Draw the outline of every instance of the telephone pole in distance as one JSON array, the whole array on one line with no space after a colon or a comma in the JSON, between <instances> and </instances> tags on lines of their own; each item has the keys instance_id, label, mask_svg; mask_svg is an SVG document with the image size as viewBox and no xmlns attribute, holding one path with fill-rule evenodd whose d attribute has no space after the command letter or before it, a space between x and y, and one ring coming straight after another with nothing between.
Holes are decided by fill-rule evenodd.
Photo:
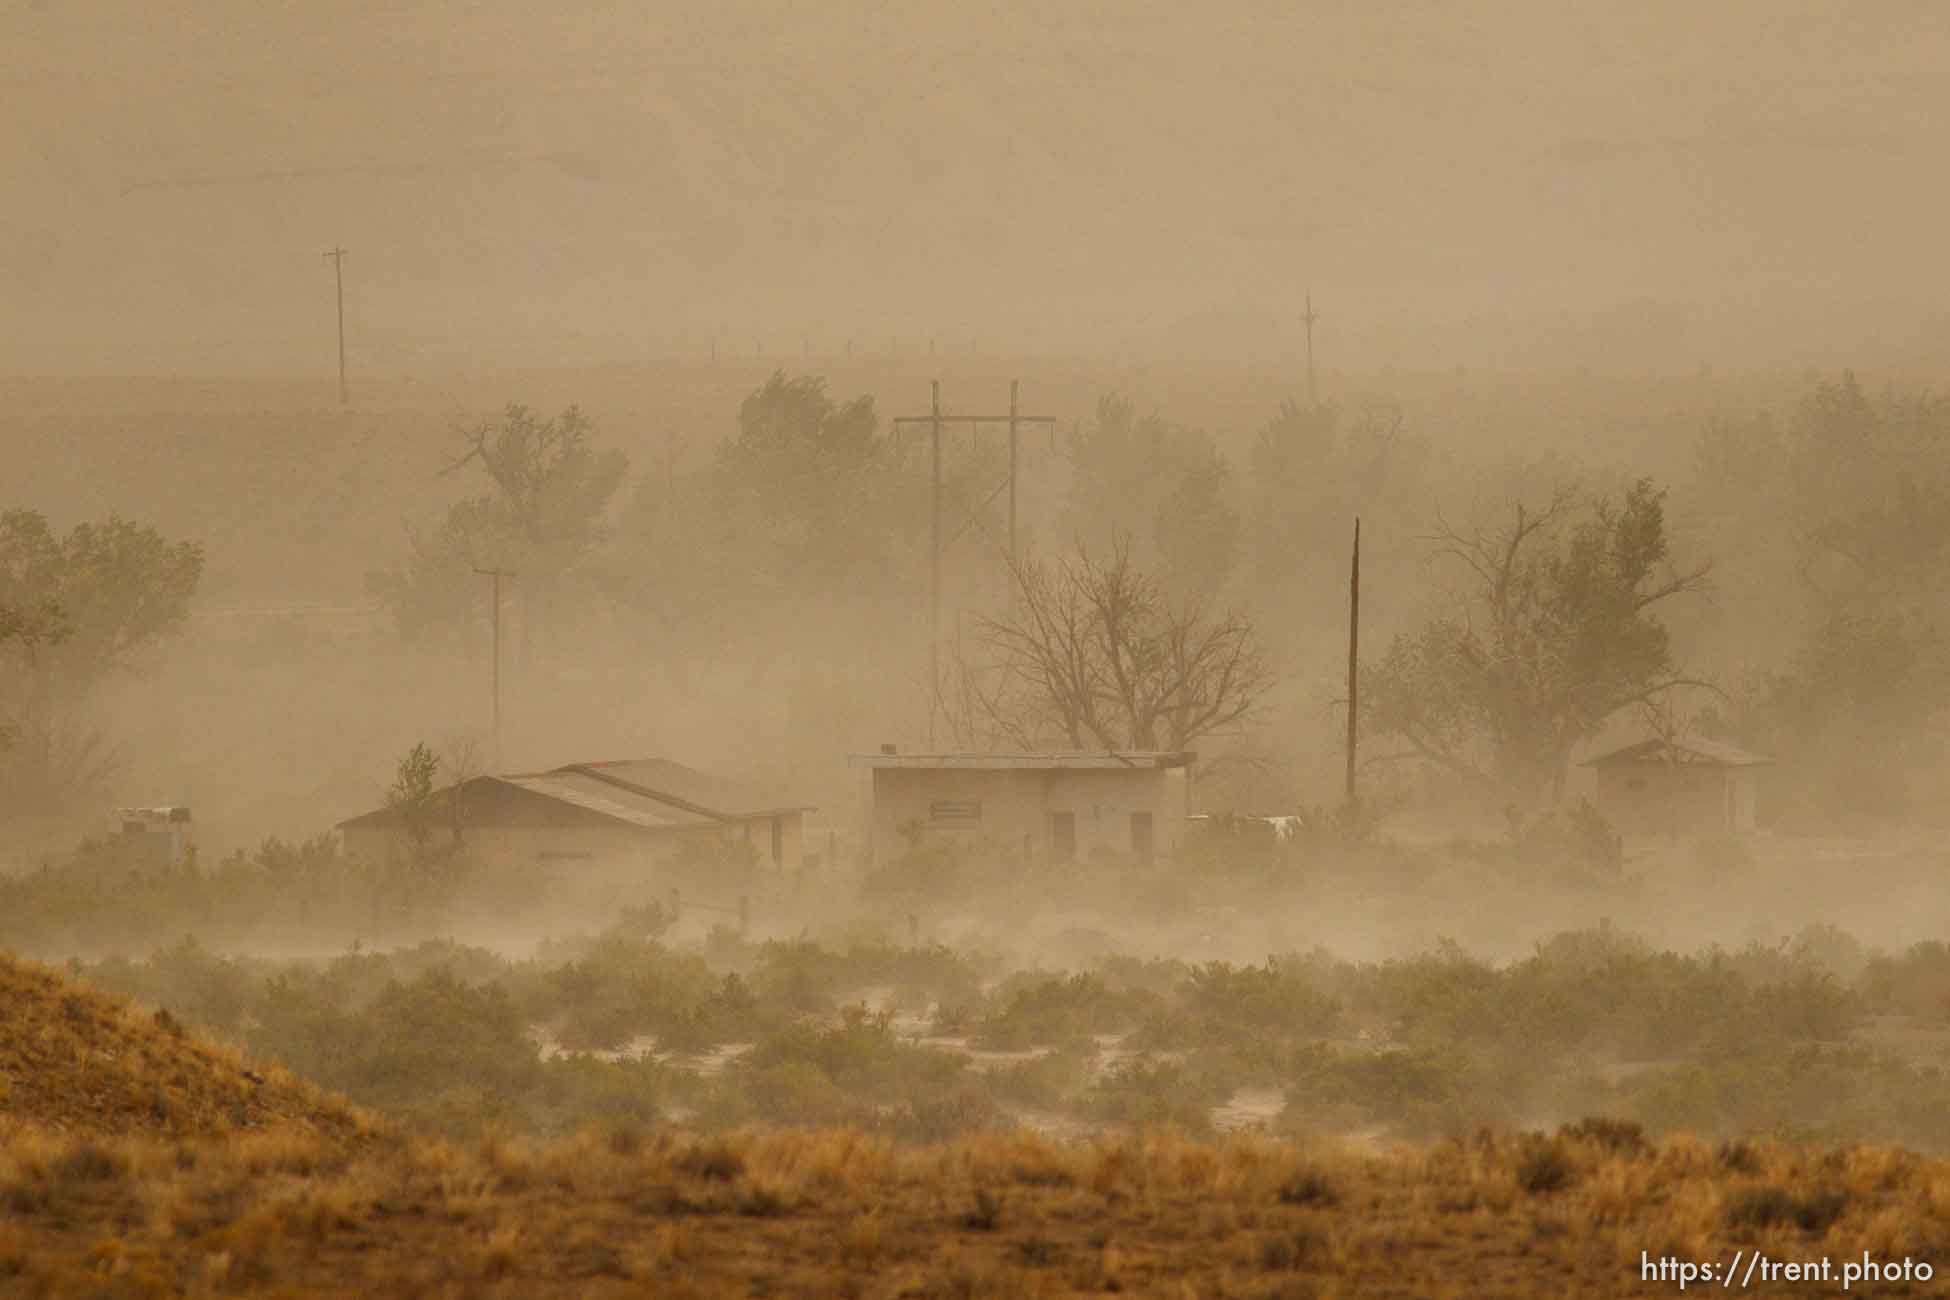
<instances>
[{"instance_id":1,"label":"telephone pole in distance","mask_svg":"<svg viewBox=\"0 0 1950 1300\"><path fill-rule=\"evenodd\" d=\"M1315 375L1314 340L1314 326L1318 317L1311 304L1311 290L1307 289L1305 301L1305 312L1302 318L1306 327L1307 367L1310 403L1318 407L1318 402Z\"/></svg>"},{"instance_id":2,"label":"telephone pole in distance","mask_svg":"<svg viewBox=\"0 0 1950 1300\"><path fill-rule=\"evenodd\" d=\"M497 770L502 766L501 646L502 579L517 576L514 572L497 568L475 567L474 573L492 577L492 625L493 629L492 652L492 707L494 764Z\"/></svg>"},{"instance_id":3,"label":"telephone pole in distance","mask_svg":"<svg viewBox=\"0 0 1950 1300\"><path fill-rule=\"evenodd\" d=\"M342 407L348 403L346 370L342 263L349 250L336 246L332 249L322 256L334 262L337 294L338 360L339 389Z\"/></svg>"}]
</instances>

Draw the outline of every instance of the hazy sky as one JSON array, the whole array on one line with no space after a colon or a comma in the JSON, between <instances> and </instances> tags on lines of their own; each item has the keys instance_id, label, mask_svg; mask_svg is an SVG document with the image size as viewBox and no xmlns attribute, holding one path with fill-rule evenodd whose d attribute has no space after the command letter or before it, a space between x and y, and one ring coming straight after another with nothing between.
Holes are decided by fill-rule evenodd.
<instances>
[{"instance_id":1,"label":"hazy sky","mask_svg":"<svg viewBox=\"0 0 1950 1300\"><path fill-rule=\"evenodd\" d=\"M10 181L0 219L0 369L312 366L332 335L329 246L345 243L354 357L370 368L599 360L724 346L882 346L893 337L1089 352L1131 346L1256 355L1290 347L1299 296L1310 283L1332 331L1329 358L1348 365L1865 363L1950 350L1942 233L1950 185L1950 8L1934 0L1422 3L1206 3L700 4L47 2L2 1L0 160Z\"/></svg>"}]
</instances>

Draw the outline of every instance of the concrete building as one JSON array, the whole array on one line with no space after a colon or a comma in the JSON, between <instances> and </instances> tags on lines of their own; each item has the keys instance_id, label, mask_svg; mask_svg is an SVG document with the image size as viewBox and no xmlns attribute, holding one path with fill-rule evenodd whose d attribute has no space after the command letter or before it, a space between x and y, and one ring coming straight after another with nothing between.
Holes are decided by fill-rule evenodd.
<instances>
[{"instance_id":1,"label":"concrete building","mask_svg":"<svg viewBox=\"0 0 1950 1300\"><path fill-rule=\"evenodd\" d=\"M566 863L587 860L650 865L687 843L747 842L761 863L793 871L802 864L802 826L810 806L659 758L566 765L549 771L473 778L443 792L425 819L437 842L446 842L456 826L469 853L501 862ZM382 808L338 823L348 854L382 859L401 850L409 837L405 817L396 809Z\"/></svg>"},{"instance_id":2,"label":"concrete building","mask_svg":"<svg viewBox=\"0 0 1950 1300\"><path fill-rule=\"evenodd\" d=\"M1196 755L1186 752L989 753L903 754L889 751L850 757L849 764L872 771L871 860L877 864L893 859L915 842L943 838L1000 852L1017 853L1034 862L1059 862L1103 856L1143 862L1176 855L1182 847L1187 815L1188 773Z\"/></svg>"},{"instance_id":3,"label":"concrete building","mask_svg":"<svg viewBox=\"0 0 1950 1300\"><path fill-rule=\"evenodd\" d=\"M1670 743L1654 737L1584 761L1596 776L1595 806L1622 832L1638 834L1739 834L1755 829L1758 771L1774 761L1718 741L1691 738Z\"/></svg>"},{"instance_id":4,"label":"concrete building","mask_svg":"<svg viewBox=\"0 0 1950 1300\"><path fill-rule=\"evenodd\" d=\"M159 807L125 807L114 810L119 835L134 857L146 865L177 867L188 861L195 851L194 827L190 808L185 806L163 806Z\"/></svg>"}]
</instances>

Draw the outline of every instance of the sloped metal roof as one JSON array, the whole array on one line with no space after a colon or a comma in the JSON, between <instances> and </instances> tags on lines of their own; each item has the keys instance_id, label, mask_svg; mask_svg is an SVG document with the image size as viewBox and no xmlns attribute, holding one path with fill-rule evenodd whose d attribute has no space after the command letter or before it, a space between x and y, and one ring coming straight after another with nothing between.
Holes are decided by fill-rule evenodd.
<instances>
[{"instance_id":1,"label":"sloped metal roof","mask_svg":"<svg viewBox=\"0 0 1950 1300\"><path fill-rule=\"evenodd\" d=\"M587 774L568 769L538 774L519 774L498 779L536 794L570 804L588 811L650 829L661 829L710 825L722 820L604 782Z\"/></svg>"},{"instance_id":2,"label":"sloped metal roof","mask_svg":"<svg viewBox=\"0 0 1950 1300\"><path fill-rule=\"evenodd\" d=\"M667 759L652 758L576 764L554 770L556 774L577 773L615 788L664 802L679 809L723 820L735 820L808 809L813 806L782 792L705 773Z\"/></svg>"},{"instance_id":3,"label":"sloped metal roof","mask_svg":"<svg viewBox=\"0 0 1950 1300\"><path fill-rule=\"evenodd\" d=\"M648 759L571 765L551 770L474 778L475 782L506 786L592 814L642 828L656 830L702 827L808 810L811 805L739 783L712 776L668 760ZM383 808L339 823L340 828L390 825L399 819L393 809Z\"/></svg>"},{"instance_id":4,"label":"sloped metal roof","mask_svg":"<svg viewBox=\"0 0 1950 1300\"><path fill-rule=\"evenodd\" d=\"M961 753L886 753L849 755L850 766L870 768L935 769L978 769L1083 770L1156 769L1185 767L1197 758L1191 751L1081 751L1071 752Z\"/></svg>"}]
</instances>

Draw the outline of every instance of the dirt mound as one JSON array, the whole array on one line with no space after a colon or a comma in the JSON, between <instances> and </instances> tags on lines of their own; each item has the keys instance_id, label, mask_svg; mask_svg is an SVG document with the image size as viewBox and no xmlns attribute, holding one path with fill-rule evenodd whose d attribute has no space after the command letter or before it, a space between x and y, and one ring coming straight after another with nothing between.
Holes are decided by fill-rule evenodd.
<instances>
[{"instance_id":1,"label":"dirt mound","mask_svg":"<svg viewBox=\"0 0 1950 1300\"><path fill-rule=\"evenodd\" d=\"M376 1121L341 1099L327 1095L277 1065L250 1065L239 1053L194 1037L164 1011L146 1015L119 998L82 986L53 969L0 952L0 1122L72 1133L203 1136L296 1127L333 1139L351 1139L375 1130Z\"/></svg>"}]
</instances>

